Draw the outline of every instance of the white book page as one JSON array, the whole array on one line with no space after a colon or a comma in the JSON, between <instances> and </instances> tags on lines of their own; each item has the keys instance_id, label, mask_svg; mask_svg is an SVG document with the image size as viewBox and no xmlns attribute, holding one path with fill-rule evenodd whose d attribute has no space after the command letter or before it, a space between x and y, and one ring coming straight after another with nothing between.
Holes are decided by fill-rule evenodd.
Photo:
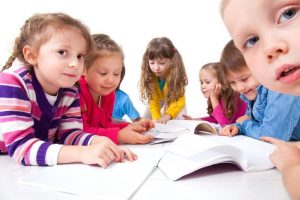
<instances>
[{"instance_id":1,"label":"white book page","mask_svg":"<svg viewBox=\"0 0 300 200\"><path fill-rule=\"evenodd\" d=\"M154 138L154 140L149 144L155 144L165 142L169 142L173 141L179 136L189 131L184 128L166 124L156 123L155 124L155 128L153 128L150 130L144 133L145 134L149 134L153 136Z\"/></svg>"},{"instance_id":2,"label":"white book page","mask_svg":"<svg viewBox=\"0 0 300 200\"><path fill-rule=\"evenodd\" d=\"M264 142L252 138L246 137L242 137L238 136L240 140L239 141L234 143L233 145L240 149L246 157L248 161L248 166L247 171L251 172L252 171L260 171L268 169L274 168L274 164L271 161L269 157L271 153L275 150L276 147L274 145Z\"/></svg>"},{"instance_id":3,"label":"white book page","mask_svg":"<svg viewBox=\"0 0 300 200\"><path fill-rule=\"evenodd\" d=\"M71 164L59 165L52 167L42 167L31 173L21 178L20 183L35 187L45 188L60 192L69 193L95 199L129 199L143 183L156 167L159 160L163 154L163 149L152 149L154 148L146 149L140 148L133 150L138 156L138 160L131 162L127 161L123 163L114 163L110 165L105 169L98 166L92 166L81 164Z\"/></svg>"},{"instance_id":4,"label":"white book page","mask_svg":"<svg viewBox=\"0 0 300 200\"><path fill-rule=\"evenodd\" d=\"M167 122L167 124L176 126L181 127L182 127L189 130L193 133L203 133L210 134L218 132L221 127L219 124L216 124L205 121L199 120L171 120ZM198 132L199 128L202 129L204 129L204 131ZM212 131L208 131L209 129L213 129ZM201 125L206 125L202 127Z\"/></svg>"}]
</instances>

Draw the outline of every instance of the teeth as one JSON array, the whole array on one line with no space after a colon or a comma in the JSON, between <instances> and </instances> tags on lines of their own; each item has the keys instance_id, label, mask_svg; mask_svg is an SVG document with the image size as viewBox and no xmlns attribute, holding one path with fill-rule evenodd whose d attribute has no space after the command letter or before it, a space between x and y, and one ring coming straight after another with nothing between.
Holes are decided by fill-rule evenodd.
<instances>
[{"instance_id":1,"label":"teeth","mask_svg":"<svg viewBox=\"0 0 300 200\"><path fill-rule=\"evenodd\" d=\"M285 70L283 71L286 72L287 72L293 69L294 68L289 68Z\"/></svg>"}]
</instances>

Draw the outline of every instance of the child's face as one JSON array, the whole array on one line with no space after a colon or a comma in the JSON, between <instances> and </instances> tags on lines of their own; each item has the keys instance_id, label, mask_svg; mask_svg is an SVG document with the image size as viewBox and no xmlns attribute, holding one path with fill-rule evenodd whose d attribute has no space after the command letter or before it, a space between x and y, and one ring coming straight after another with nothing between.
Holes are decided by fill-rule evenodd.
<instances>
[{"instance_id":1,"label":"child's face","mask_svg":"<svg viewBox=\"0 0 300 200\"><path fill-rule=\"evenodd\" d=\"M73 86L80 77L83 71L84 67L84 56L86 53L86 41L78 30L74 29L66 28L59 30L50 27L46 30L51 35L50 39L40 46L40 48L36 56L33 56L29 58L28 62L34 66L34 70L37 77L42 87L47 94L54 95L57 93L60 88L64 88ZM25 45L24 49L32 47L26 46Z\"/></svg>"},{"instance_id":2,"label":"child's face","mask_svg":"<svg viewBox=\"0 0 300 200\"><path fill-rule=\"evenodd\" d=\"M89 68L90 69L85 70L85 78L88 84L89 88L90 91L95 99L95 100L98 99L99 95L107 95L112 92L116 89L120 81L121 74L122 68L123 63L121 55L118 53L113 53L108 55L100 56L98 57Z\"/></svg>"},{"instance_id":3,"label":"child's face","mask_svg":"<svg viewBox=\"0 0 300 200\"><path fill-rule=\"evenodd\" d=\"M224 21L237 47L242 53L251 71L262 84L271 89L282 92L296 95L300 95L300 11L300 0L294 0L230 0L224 11Z\"/></svg>"},{"instance_id":4,"label":"child's face","mask_svg":"<svg viewBox=\"0 0 300 200\"><path fill-rule=\"evenodd\" d=\"M213 86L218 83L218 81L215 73L210 70L206 69L201 69L199 75L199 79L201 86L201 91L206 99L207 98L211 95L210 94Z\"/></svg>"},{"instance_id":5,"label":"child's face","mask_svg":"<svg viewBox=\"0 0 300 200\"><path fill-rule=\"evenodd\" d=\"M227 79L231 86L233 90L239 93L244 95L248 100L255 100L256 96L257 96L257 92L256 88L260 85L258 81L256 79L251 73L249 69L245 66L240 71L236 72L228 72L227 77Z\"/></svg>"},{"instance_id":6,"label":"child's face","mask_svg":"<svg viewBox=\"0 0 300 200\"><path fill-rule=\"evenodd\" d=\"M169 68L171 63L171 59L165 58L156 58L158 59L149 60L149 65L151 70L155 75L161 79L165 79L167 77Z\"/></svg>"}]
</instances>

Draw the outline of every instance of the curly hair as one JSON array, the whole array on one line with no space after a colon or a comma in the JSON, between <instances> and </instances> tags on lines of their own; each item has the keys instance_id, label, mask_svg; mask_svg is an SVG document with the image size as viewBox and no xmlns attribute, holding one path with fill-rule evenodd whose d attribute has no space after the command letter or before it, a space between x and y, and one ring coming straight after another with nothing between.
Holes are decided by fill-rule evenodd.
<instances>
[{"instance_id":1,"label":"curly hair","mask_svg":"<svg viewBox=\"0 0 300 200\"><path fill-rule=\"evenodd\" d=\"M87 55L90 53L93 47L93 43L90 32L87 27L78 20L73 18L67 14L61 13L47 13L43 14L38 14L34 15L25 21L25 23L20 30L20 34L15 40L14 46L12 54L8 59L2 70L10 68L13 62L16 58L26 65L31 66L25 59L22 51L25 46L28 45L32 46L37 52L41 45L48 41L51 36L47 31L47 27L51 26L57 29L62 30L69 27L74 28L80 31L83 37L86 41L86 51Z\"/></svg>"},{"instance_id":2,"label":"curly hair","mask_svg":"<svg viewBox=\"0 0 300 200\"><path fill-rule=\"evenodd\" d=\"M181 97L185 94L185 88L188 84L188 80L182 58L180 54L171 41L171 40L166 37L162 37L158 38L155 38L151 40L147 47L142 60L140 82L139 80L140 97L143 102L148 102L151 100L154 88L155 88L155 74L151 70L149 64L149 60L160 58L164 58L171 59L170 69L166 80L166 84L168 85L166 104L169 105L173 102L177 101Z\"/></svg>"},{"instance_id":3,"label":"curly hair","mask_svg":"<svg viewBox=\"0 0 300 200\"><path fill-rule=\"evenodd\" d=\"M230 86L223 74L220 70L220 63L217 62L213 63L208 63L203 66L200 71L203 70L208 70L212 72L213 75L214 73L218 81L221 85L221 92L219 96L219 101L223 101L223 102L225 106L225 114L226 118L231 119L234 115L237 109L234 105L238 105L237 102L239 99L239 94L234 91ZM211 115L213 111L213 109L212 105L210 101L208 101L207 114Z\"/></svg>"}]
</instances>

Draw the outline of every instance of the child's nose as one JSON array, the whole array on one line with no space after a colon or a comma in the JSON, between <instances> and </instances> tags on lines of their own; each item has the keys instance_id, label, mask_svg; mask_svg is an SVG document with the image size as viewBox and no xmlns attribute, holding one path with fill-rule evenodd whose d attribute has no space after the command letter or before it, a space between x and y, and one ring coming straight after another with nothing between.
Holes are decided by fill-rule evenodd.
<instances>
[{"instance_id":1,"label":"child's nose","mask_svg":"<svg viewBox=\"0 0 300 200\"><path fill-rule=\"evenodd\" d=\"M76 59L72 59L69 63L69 66L70 68L77 67L79 62L77 58Z\"/></svg>"}]
</instances>

